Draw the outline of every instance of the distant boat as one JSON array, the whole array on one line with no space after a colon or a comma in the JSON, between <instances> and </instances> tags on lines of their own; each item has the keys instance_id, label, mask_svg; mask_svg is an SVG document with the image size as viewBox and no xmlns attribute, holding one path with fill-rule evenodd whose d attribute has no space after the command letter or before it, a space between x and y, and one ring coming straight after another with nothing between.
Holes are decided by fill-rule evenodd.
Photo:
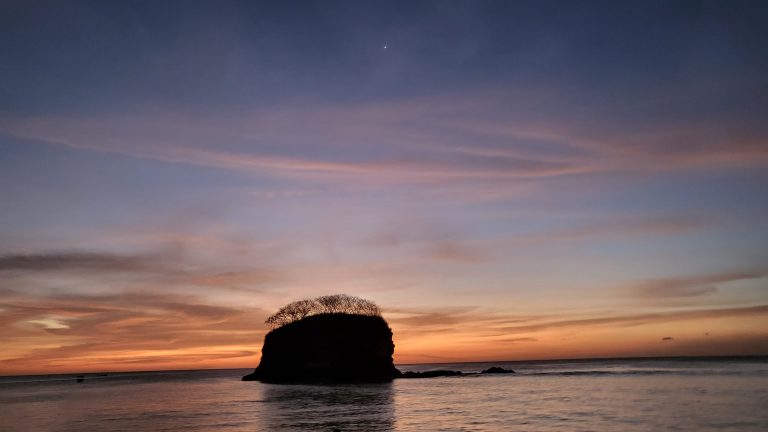
<instances>
[{"instance_id":1,"label":"distant boat","mask_svg":"<svg viewBox=\"0 0 768 432\"><path fill-rule=\"evenodd\" d=\"M85 382L84 381L84 377L85 379L84 375L79 375L76 377L76 381L79 383Z\"/></svg>"}]
</instances>

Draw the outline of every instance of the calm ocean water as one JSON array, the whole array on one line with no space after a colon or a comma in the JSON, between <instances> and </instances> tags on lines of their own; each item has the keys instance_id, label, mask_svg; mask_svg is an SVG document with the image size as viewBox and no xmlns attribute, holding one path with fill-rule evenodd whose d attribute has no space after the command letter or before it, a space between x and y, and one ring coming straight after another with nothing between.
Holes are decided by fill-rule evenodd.
<instances>
[{"instance_id":1,"label":"calm ocean water","mask_svg":"<svg viewBox=\"0 0 768 432\"><path fill-rule=\"evenodd\" d=\"M135 373L88 377L80 384L71 376L0 377L0 431L91 431L329 431L337 428L343 431L756 431L768 431L768 359L669 359L470 363L449 365L398 366L403 370L455 369L470 372L496 365L513 368L519 373L513 375L397 380L391 384L327 386L273 385L238 380L251 370Z\"/></svg>"}]
</instances>

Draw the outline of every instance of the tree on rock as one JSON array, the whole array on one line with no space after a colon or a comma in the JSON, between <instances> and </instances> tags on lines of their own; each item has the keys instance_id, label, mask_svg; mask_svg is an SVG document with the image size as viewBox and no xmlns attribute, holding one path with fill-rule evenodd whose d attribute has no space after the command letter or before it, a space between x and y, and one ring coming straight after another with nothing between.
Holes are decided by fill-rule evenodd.
<instances>
[{"instance_id":1,"label":"tree on rock","mask_svg":"<svg viewBox=\"0 0 768 432\"><path fill-rule=\"evenodd\" d=\"M266 319L266 323L272 328L278 328L290 323L298 321L310 315L331 314L347 314L373 316L381 316L380 308L374 303L368 300L345 294L323 296L313 299L309 299L301 300L287 304L281 308L274 314Z\"/></svg>"}]
</instances>

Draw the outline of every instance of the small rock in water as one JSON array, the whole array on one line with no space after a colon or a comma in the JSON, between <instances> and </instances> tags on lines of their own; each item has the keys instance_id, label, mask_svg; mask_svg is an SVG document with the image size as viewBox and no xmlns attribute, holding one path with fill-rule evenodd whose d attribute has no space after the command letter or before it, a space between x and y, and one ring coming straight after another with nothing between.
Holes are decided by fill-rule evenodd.
<instances>
[{"instance_id":1,"label":"small rock in water","mask_svg":"<svg viewBox=\"0 0 768 432\"><path fill-rule=\"evenodd\" d=\"M442 370L432 370L434 371L417 372L409 371L402 374L399 378L430 378L439 377L456 376L460 376L464 374L460 371Z\"/></svg>"},{"instance_id":2,"label":"small rock in water","mask_svg":"<svg viewBox=\"0 0 768 432\"><path fill-rule=\"evenodd\" d=\"M481 373L486 374L502 374L515 373L514 371L510 369L506 369L499 367L492 367L482 371Z\"/></svg>"}]
</instances>

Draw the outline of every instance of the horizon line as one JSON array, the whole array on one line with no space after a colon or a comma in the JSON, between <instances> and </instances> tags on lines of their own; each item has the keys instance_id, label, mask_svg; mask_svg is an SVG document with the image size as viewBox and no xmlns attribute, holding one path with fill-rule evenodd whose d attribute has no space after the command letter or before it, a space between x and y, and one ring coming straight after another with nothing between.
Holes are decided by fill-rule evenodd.
<instances>
[{"instance_id":1,"label":"horizon line","mask_svg":"<svg viewBox=\"0 0 768 432\"><path fill-rule=\"evenodd\" d=\"M627 360L726 360L768 359L768 353L763 354L731 355L709 355L693 356L689 355L673 356L641 356L619 357L589 357L514 360L490 360L443 362L405 363L396 363L395 366L441 365L456 364L470 364L491 363L495 362L504 363L562 362L596 361ZM117 371L71 372L48 374L20 374L0 375L0 378L35 376L58 376L81 375L85 376L103 374L133 374L154 372L158 373L214 371L243 370L250 370L256 367L238 367L234 368L211 368L189 369L164 369Z\"/></svg>"}]
</instances>

